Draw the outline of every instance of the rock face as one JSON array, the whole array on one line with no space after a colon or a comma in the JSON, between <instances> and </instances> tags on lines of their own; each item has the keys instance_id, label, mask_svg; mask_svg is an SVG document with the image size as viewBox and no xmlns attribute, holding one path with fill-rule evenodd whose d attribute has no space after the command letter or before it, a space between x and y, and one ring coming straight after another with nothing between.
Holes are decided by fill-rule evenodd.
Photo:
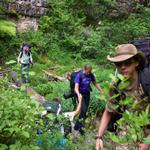
<instances>
[{"instance_id":1,"label":"rock face","mask_svg":"<svg viewBox=\"0 0 150 150\"><path fill-rule=\"evenodd\" d=\"M136 6L141 5L142 5L146 7L149 7L150 1L150 0L116 0L116 7L110 14L110 16L115 18L125 15L127 16L131 13L138 11L138 7Z\"/></svg>"},{"instance_id":2,"label":"rock face","mask_svg":"<svg viewBox=\"0 0 150 150\"><path fill-rule=\"evenodd\" d=\"M17 26L17 31L19 32L23 32L30 29L33 30L37 30L38 28L38 18L44 15L46 15L47 9L47 0L15 0L14 2L10 2L8 5L8 9L9 13L20 15L19 18L20 19L16 22Z\"/></svg>"},{"instance_id":3,"label":"rock face","mask_svg":"<svg viewBox=\"0 0 150 150\"><path fill-rule=\"evenodd\" d=\"M135 11L136 7L136 5L141 1L137 0L117 0L116 3L117 1L116 7L110 14L110 16L115 18L120 16L121 15L127 15Z\"/></svg>"},{"instance_id":4,"label":"rock face","mask_svg":"<svg viewBox=\"0 0 150 150\"><path fill-rule=\"evenodd\" d=\"M17 13L25 16L35 17L39 17L46 14L46 9L47 11L46 4L47 6L46 0L16 0L15 2L9 3L8 7L8 11L13 13Z\"/></svg>"},{"instance_id":5,"label":"rock face","mask_svg":"<svg viewBox=\"0 0 150 150\"><path fill-rule=\"evenodd\" d=\"M38 27L38 19L36 18L26 17L22 17L17 21L16 25L17 23L17 32L24 32L28 30L30 30L37 31Z\"/></svg>"}]
</instances>

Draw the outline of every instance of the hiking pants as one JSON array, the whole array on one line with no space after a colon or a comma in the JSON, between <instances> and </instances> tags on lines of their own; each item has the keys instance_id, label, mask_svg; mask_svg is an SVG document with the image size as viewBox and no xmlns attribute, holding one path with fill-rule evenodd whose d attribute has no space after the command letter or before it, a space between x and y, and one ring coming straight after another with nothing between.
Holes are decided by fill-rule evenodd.
<instances>
[{"instance_id":1,"label":"hiking pants","mask_svg":"<svg viewBox=\"0 0 150 150\"><path fill-rule=\"evenodd\" d=\"M86 114L88 110L90 98L90 93L86 93L88 94L82 94L82 98L81 111L79 117L79 118L76 123L74 128L75 130L79 130L81 134L85 131L82 130L83 127L84 129L84 122L86 118Z\"/></svg>"},{"instance_id":2,"label":"hiking pants","mask_svg":"<svg viewBox=\"0 0 150 150\"><path fill-rule=\"evenodd\" d=\"M22 83L27 83L28 81L29 67L31 65L27 64L21 64L21 77Z\"/></svg>"}]
</instances>

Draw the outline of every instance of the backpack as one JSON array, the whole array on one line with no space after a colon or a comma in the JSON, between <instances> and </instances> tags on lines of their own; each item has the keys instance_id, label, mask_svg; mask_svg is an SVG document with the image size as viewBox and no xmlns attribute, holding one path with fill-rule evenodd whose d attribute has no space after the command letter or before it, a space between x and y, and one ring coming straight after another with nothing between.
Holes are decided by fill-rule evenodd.
<instances>
[{"instance_id":1,"label":"backpack","mask_svg":"<svg viewBox=\"0 0 150 150\"><path fill-rule=\"evenodd\" d=\"M63 98L64 96L64 99L74 98L75 96L74 87L75 89L75 82L74 84L75 79L79 72L80 74L81 71L80 69L80 71L76 71L71 73L70 86L70 90L69 91L64 93ZM76 103L75 101L74 103L75 99L73 99L73 104L77 104ZM82 79L82 75L80 75L80 80L83 80ZM81 82L82 81L80 81L80 82ZM75 105L75 107L76 107L76 106Z\"/></svg>"},{"instance_id":2,"label":"backpack","mask_svg":"<svg viewBox=\"0 0 150 150\"><path fill-rule=\"evenodd\" d=\"M139 81L141 84L143 88L144 92L144 96L147 96L150 103L150 69L145 67L144 70L143 69L140 73L139 71Z\"/></svg>"},{"instance_id":3,"label":"backpack","mask_svg":"<svg viewBox=\"0 0 150 150\"><path fill-rule=\"evenodd\" d=\"M138 50L139 51L143 52L145 56L147 61L146 66L149 66L150 62L150 37L146 37L148 38L145 38L137 40L131 42L131 44L133 44Z\"/></svg>"},{"instance_id":4,"label":"backpack","mask_svg":"<svg viewBox=\"0 0 150 150\"><path fill-rule=\"evenodd\" d=\"M52 113L56 115L59 115L61 112L61 106L59 102L55 101L46 101L43 105L43 106L47 112L48 113Z\"/></svg>"},{"instance_id":5,"label":"backpack","mask_svg":"<svg viewBox=\"0 0 150 150\"><path fill-rule=\"evenodd\" d=\"M54 99L51 101L47 101L42 104L42 105L44 108L44 110L42 114L38 115L38 118L41 119L42 119L44 127L46 127L46 132L47 130L50 134L51 133L57 129L63 136L67 136L71 131L71 123L69 119L67 117L65 120L61 121L58 116L61 115L62 115L61 104L59 100ZM37 135L42 135L45 130L43 131L41 127L41 124L38 129L37 127ZM54 114L51 116L47 117L48 114Z\"/></svg>"},{"instance_id":6,"label":"backpack","mask_svg":"<svg viewBox=\"0 0 150 150\"><path fill-rule=\"evenodd\" d=\"M29 48L28 55L29 57L32 53L31 52L31 46L29 44L25 43L24 42L21 46L20 53L21 53L20 58L22 57L23 53L23 48L24 46L28 46Z\"/></svg>"},{"instance_id":7,"label":"backpack","mask_svg":"<svg viewBox=\"0 0 150 150\"><path fill-rule=\"evenodd\" d=\"M71 93L74 93L75 83L74 82L76 77L80 72L80 83L82 80L82 70L78 71L76 71L71 73L71 77L70 84Z\"/></svg>"}]
</instances>

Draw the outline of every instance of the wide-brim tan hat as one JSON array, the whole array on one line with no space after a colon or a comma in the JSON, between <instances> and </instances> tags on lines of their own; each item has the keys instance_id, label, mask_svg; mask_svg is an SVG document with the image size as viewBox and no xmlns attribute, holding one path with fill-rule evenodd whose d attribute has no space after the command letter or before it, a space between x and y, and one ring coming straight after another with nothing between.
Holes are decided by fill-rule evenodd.
<instances>
[{"instance_id":1,"label":"wide-brim tan hat","mask_svg":"<svg viewBox=\"0 0 150 150\"><path fill-rule=\"evenodd\" d=\"M113 55L112 58L109 54L107 57L108 60L115 63L117 62L121 62L129 59L135 56L139 57L140 59L138 60L142 60L144 64L145 60L145 57L143 53L142 52L138 52L137 48L132 44L120 44L122 45L117 46L115 50L116 50L115 53L116 53L114 57Z\"/></svg>"}]
</instances>

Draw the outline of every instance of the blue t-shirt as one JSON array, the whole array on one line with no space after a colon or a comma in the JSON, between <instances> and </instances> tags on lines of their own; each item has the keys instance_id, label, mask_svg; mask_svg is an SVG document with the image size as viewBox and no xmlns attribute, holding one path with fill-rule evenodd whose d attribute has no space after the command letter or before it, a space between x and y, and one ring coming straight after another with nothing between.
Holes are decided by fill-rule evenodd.
<instances>
[{"instance_id":1,"label":"blue t-shirt","mask_svg":"<svg viewBox=\"0 0 150 150\"><path fill-rule=\"evenodd\" d=\"M96 81L94 74L92 73L89 75L84 74L82 71L78 73L76 77L74 82L76 83L74 84L78 83L79 85L79 92L82 93L86 93L84 94L89 93L90 93L90 83Z\"/></svg>"}]
</instances>

